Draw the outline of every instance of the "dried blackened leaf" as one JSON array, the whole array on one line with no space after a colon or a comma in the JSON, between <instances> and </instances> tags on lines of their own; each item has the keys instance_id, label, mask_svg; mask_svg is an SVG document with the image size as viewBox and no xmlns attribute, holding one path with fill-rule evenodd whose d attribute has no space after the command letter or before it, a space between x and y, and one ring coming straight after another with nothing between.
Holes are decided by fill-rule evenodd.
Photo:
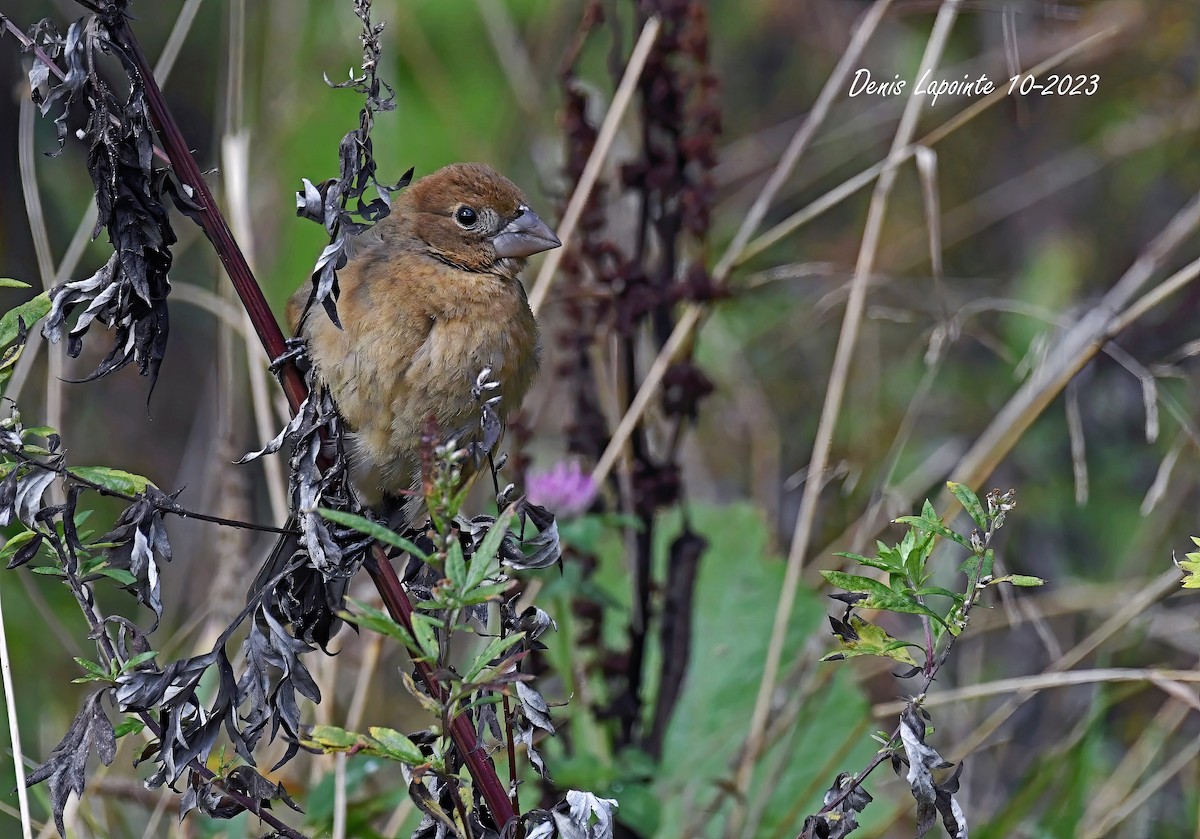
<instances>
[{"instance_id":1,"label":"dried blackened leaf","mask_svg":"<svg viewBox=\"0 0 1200 839\"><path fill-rule=\"evenodd\" d=\"M918 806L916 836L923 836L933 825L939 812L951 837L966 837L967 831L965 817L953 795L959 788L959 776L963 767L945 760L939 753L925 742L925 722L914 705L910 703L900 717L900 733L909 770L906 777Z\"/></svg>"},{"instance_id":2,"label":"dried blackened leaf","mask_svg":"<svg viewBox=\"0 0 1200 839\"><path fill-rule=\"evenodd\" d=\"M108 567L128 571L135 581L123 587L156 614L155 627L162 614L161 591L158 562L170 562L172 553L161 511L152 501L149 495L144 495L122 512L111 531L100 538L100 542L114 544L106 553ZM157 496L172 503L172 499L155 489Z\"/></svg>"},{"instance_id":3,"label":"dried blackened leaf","mask_svg":"<svg viewBox=\"0 0 1200 839\"><path fill-rule=\"evenodd\" d=\"M116 739L113 727L103 709L101 701L104 691L99 691L90 695L60 742L52 751L48 759L27 778L26 785L31 786L49 779L51 806L55 823L60 835L66 837L63 814L71 792L81 796L84 789L86 766L89 755L94 751L105 766L110 765L115 755Z\"/></svg>"},{"instance_id":4,"label":"dried blackened leaf","mask_svg":"<svg viewBox=\"0 0 1200 839\"><path fill-rule=\"evenodd\" d=\"M537 535L530 539L522 540L515 534L510 534L505 538L501 553L504 565L519 570L527 570L548 568L561 562L561 545L554 515L548 509L522 500L519 510L519 515L530 522L538 531Z\"/></svg>"}]
</instances>

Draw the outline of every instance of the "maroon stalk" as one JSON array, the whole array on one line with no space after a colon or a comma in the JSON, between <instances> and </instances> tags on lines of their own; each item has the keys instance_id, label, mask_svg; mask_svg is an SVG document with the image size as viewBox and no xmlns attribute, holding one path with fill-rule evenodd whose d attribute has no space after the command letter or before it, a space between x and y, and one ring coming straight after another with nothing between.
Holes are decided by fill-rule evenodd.
<instances>
[{"instance_id":1,"label":"maroon stalk","mask_svg":"<svg viewBox=\"0 0 1200 839\"><path fill-rule=\"evenodd\" d=\"M228 225L219 210L153 76L152 71L125 18L121 18L114 35L128 48L141 76L154 122L172 166L181 180L196 191L194 199L202 208L197 214L202 228L216 250L245 308L269 358L278 359L287 349L284 337ZM502 828L516 816L495 768L466 716L460 715L451 722L450 734L497 825ZM365 566L390 616L411 633L412 607L399 579L381 547L376 543ZM294 412L307 396L307 386L294 365L285 364L280 371L282 387ZM428 664L418 661L417 668L431 695L444 702L445 693Z\"/></svg>"}]
</instances>

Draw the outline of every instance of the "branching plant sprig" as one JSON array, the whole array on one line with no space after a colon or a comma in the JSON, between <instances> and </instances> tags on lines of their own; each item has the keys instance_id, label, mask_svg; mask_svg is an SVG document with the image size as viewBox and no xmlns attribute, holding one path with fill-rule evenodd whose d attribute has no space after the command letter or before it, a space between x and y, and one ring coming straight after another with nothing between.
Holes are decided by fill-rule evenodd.
<instances>
[{"instance_id":1,"label":"branching plant sprig","mask_svg":"<svg viewBox=\"0 0 1200 839\"><path fill-rule=\"evenodd\" d=\"M312 275L313 287L305 311L318 302L332 321L341 327L335 306L338 295L337 272L347 263L353 238L390 213L392 193L411 183L414 170L410 168L394 185L379 183L371 133L376 112L394 110L394 91L378 74L381 52L380 37L386 25L371 23L371 0L354 0L354 12L362 23L361 40L363 51L360 75L351 70L348 81L334 83L326 76L326 83L337 89L349 88L365 97L357 128L345 134L339 145L339 176L316 185L303 178L303 190L297 193L297 215L322 224L331 239L319 257ZM364 198L369 188L374 188L376 197L369 201Z\"/></svg>"},{"instance_id":2,"label":"branching plant sprig","mask_svg":"<svg viewBox=\"0 0 1200 839\"><path fill-rule=\"evenodd\" d=\"M313 751L365 753L402 763L411 797L425 816L413 837L490 835L501 827L482 811L480 789L467 786L459 767L472 756L452 748L451 731L462 720L470 724L482 752L505 748L511 762L522 745L532 765L543 777L547 772L534 741L555 731L548 703L521 668L527 656L544 648L538 639L556 623L535 605L517 613L513 600L501 600L514 584L512 571L550 567L559 561L559 548L552 515L522 499L510 501L511 485L500 493L501 514L463 517L464 474L475 467L483 454L452 439L442 443L431 429L424 448L423 494L430 527L413 540L367 518L336 510L320 510L328 520L349 527L410 556L409 592L417 599L407 627L381 611L357 602L340 617L358 626L385 634L405 644L415 665L416 677L405 676L405 687L436 722L425 730L406 734L376 726L362 734L327 725L308 728L302 744ZM555 809L520 812L515 769L509 794L529 836L611 836L614 801L573 790ZM462 634L479 636L483 648L463 662L450 654ZM492 603L499 611L499 621L488 621ZM538 531L525 539L525 521ZM488 623L498 625L499 632L488 635ZM496 708L504 707L503 726Z\"/></svg>"},{"instance_id":3,"label":"branching plant sprig","mask_svg":"<svg viewBox=\"0 0 1200 839\"><path fill-rule=\"evenodd\" d=\"M907 778L918 806L917 836L925 835L940 814L951 837L966 836L966 818L955 797L963 764L952 765L926 743L928 713L920 705L955 643L969 623L971 611L987 588L1004 583L1019 586L1042 586L1042 579L1024 575L994 576L993 538L1015 505L1015 492L990 491L982 504L971 488L952 482L947 485L977 526L966 538L946 525L926 500L920 516L903 516L895 521L910 528L901 541L893 546L878 542L878 555L871 557L850 553L837 554L885 573L886 580L838 571L821 571L827 581L844 592L830 596L847 604L843 618L829 618L840 649L824 657L827 662L862 656L887 657L910 667L901 677L923 676L921 686L902 714L897 728L889 735L879 737L883 745L864 769L854 775L841 774L826 794L822 811L806 820L802 837L845 837L858 827L856 815L872 801L860 785L883 762L890 759L896 771L907 764ZM934 572L929 563L938 539L947 539L971 552L958 569L966 578L961 592L929 584ZM922 642L895 639L882 628L855 613L859 609L919 616L923 633ZM923 659L918 663L910 650L920 650ZM948 603L944 609L934 608L937 603Z\"/></svg>"}]
</instances>

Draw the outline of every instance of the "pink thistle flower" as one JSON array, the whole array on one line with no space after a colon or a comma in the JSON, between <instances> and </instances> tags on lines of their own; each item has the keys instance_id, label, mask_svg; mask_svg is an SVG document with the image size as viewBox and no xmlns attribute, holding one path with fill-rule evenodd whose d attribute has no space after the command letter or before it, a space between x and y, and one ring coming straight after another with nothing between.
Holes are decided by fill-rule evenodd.
<instances>
[{"instance_id":1,"label":"pink thistle flower","mask_svg":"<svg viewBox=\"0 0 1200 839\"><path fill-rule=\"evenodd\" d=\"M596 495L597 488L589 473L584 472L577 461L560 461L547 471L531 471L527 478L527 494L530 502L548 509L560 518L569 518L581 515L587 511Z\"/></svg>"}]
</instances>

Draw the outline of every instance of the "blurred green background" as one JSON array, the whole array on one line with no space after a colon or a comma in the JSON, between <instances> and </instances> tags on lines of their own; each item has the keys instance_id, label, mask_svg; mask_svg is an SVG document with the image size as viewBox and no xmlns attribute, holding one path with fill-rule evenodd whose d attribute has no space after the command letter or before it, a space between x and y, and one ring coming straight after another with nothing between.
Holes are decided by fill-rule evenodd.
<instances>
[{"instance_id":1,"label":"blurred green background","mask_svg":"<svg viewBox=\"0 0 1200 839\"><path fill-rule=\"evenodd\" d=\"M902 167L888 213L808 563L780 704L798 696L795 719L763 759L751 791L754 836L794 836L837 772L859 769L872 753L870 704L900 697L910 686L863 662L815 665L829 645L816 569L834 566L832 551L870 547L878 528L858 525L867 510L902 516L939 491L954 465L1069 325L1093 306L1200 185L1200 5L1175 1L1051 3L964 2L938 76L987 75L1007 86L1010 60L1026 68L1099 31L1111 32L1057 71L1100 76L1095 95L1007 97L935 145L943 276L933 278L921 181L911 161ZM733 272L730 294L703 328L696 354L717 387L684 445L686 492L711 543L700 578L691 674L660 766L605 750L570 708L556 709L574 728L571 755L545 746L556 782L615 796L642 836L722 835L721 779L746 733L790 538L870 197L863 188ZM933 690L1039 673L1097 628L1200 534L1197 408L1200 289L1190 284L1118 336L1119 352L1092 361L1023 435L984 487L1016 488L1020 505L1003 532L1000 557L1009 571L1045 576L1052 584L982 615ZM163 90L220 199L227 202L231 143L247 149L249 238L241 240L276 311L312 267L326 236L294 215L294 189L336 175L338 141L358 124L359 96L329 88L361 60L350 2L272 0L137 2L134 30L154 61L184 13L191 16ZM396 87L396 111L379 116L372 134L383 181L460 160L484 160L520 183L544 217L555 218L565 204L558 68L585 6L574 0L375 0L374 19L385 20L383 78ZM1038 695L968 760L961 797L975 837L1200 836L1197 695L1137 683L1060 688ZM154 396L131 369L97 383L60 387L62 408L47 403L44 352L19 402L29 420L58 409L72 463L118 465L183 493L187 506L259 521L275 519L263 466L230 463L264 441L251 412L245 346L221 331L210 309L232 301L212 252L194 225L179 219L172 284L197 290L173 298L171 343ZM710 252L691 255L715 263L844 50L865 3L852 0L715 0L707 5L724 122ZM73 603L53 582L21 572L0 577L26 754L44 757L64 731L84 691L69 683L88 644ZM175 653L197 648L236 604L268 541L172 520L176 558L163 583ZM904 100L843 94L765 219L770 227L886 156ZM73 822L78 836L256 835L255 825L173 821L174 805L136 784L126 748ZM0 103L0 273L40 284L18 155L26 62L11 36L0 40L9 93ZM1180 595L1144 609L1078 666L1194 668L1200 651L1196 603ZM34 130L37 185L54 262L62 258L91 198L78 142L53 161L54 127L39 120ZM937 4L897 1L859 63L881 78L914 78ZM566 413L552 343L530 407L534 465L548 466L563 456ZM913 802L886 766L867 785L876 798L860 836L910 836ZM401 797L378 766L352 761L360 835L376 835ZM332 699L316 713L324 721L344 715L368 643L343 636L344 654L321 670ZM543 594L563 637L550 643L554 664L569 665L573 599L585 584L568 568ZM330 764L316 760L284 770L321 834L329 806ZM600 118L612 93L609 29L590 39L579 69ZM628 620L622 544L611 535L594 541L615 624ZM991 697L935 711L938 743L961 743L1004 697ZM369 696L367 722L392 720L402 655L385 647ZM0 0L0 11L22 28L47 15L64 27L80 10L67 0ZM949 96L921 109L918 138L963 110L973 99ZM90 373L109 346L96 331L65 375ZM629 3L602 3L617 19L624 54L636 38ZM17 835L16 800L0 780L0 835ZM88 276L108 255L105 241L89 245L72 276ZM959 329L932 366L929 346L953 314ZM628 118L609 165L630 154L638 127ZM542 321L548 331L561 324L561 302L552 291ZM1192 236L1158 278L1200 254ZM0 757L0 779L12 777L10 755Z\"/></svg>"}]
</instances>

